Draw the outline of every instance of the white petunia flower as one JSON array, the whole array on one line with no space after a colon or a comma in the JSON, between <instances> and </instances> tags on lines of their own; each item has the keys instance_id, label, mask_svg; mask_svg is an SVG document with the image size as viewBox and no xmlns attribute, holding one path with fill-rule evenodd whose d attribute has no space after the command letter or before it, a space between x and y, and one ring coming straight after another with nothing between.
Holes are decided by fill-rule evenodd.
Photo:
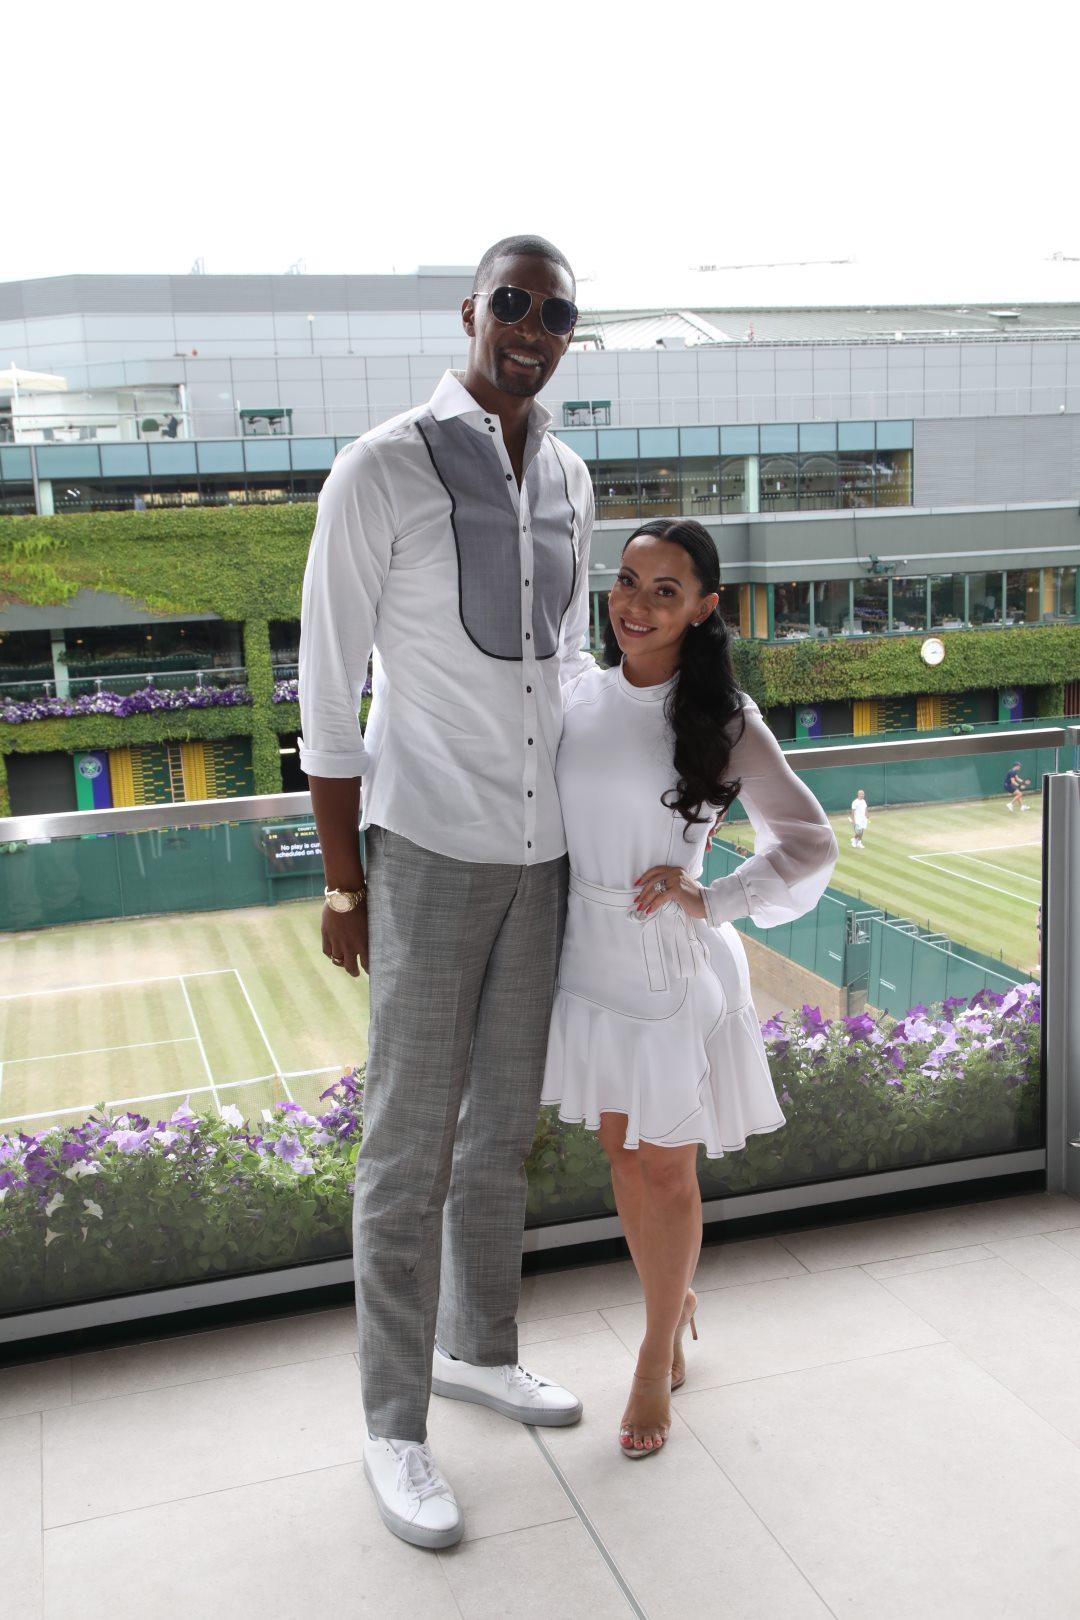
<instances>
[{"instance_id":1,"label":"white petunia flower","mask_svg":"<svg viewBox=\"0 0 1080 1620\"><path fill-rule=\"evenodd\" d=\"M57 1209L65 1203L65 1196L60 1192L56 1192L44 1209L47 1216L51 1216Z\"/></svg>"},{"instance_id":2,"label":"white petunia flower","mask_svg":"<svg viewBox=\"0 0 1080 1620\"><path fill-rule=\"evenodd\" d=\"M47 1229L45 1237L45 1247L48 1247L53 1240L59 1238L61 1234L50 1229Z\"/></svg>"},{"instance_id":3,"label":"white petunia flower","mask_svg":"<svg viewBox=\"0 0 1080 1620\"><path fill-rule=\"evenodd\" d=\"M221 1119L236 1128L242 1128L244 1124L244 1118L237 1106L233 1104L226 1104L219 1109Z\"/></svg>"},{"instance_id":4,"label":"white petunia flower","mask_svg":"<svg viewBox=\"0 0 1080 1620\"><path fill-rule=\"evenodd\" d=\"M90 1214L96 1218L101 1219L103 1215L102 1207L88 1198L84 1200L84 1206Z\"/></svg>"}]
</instances>

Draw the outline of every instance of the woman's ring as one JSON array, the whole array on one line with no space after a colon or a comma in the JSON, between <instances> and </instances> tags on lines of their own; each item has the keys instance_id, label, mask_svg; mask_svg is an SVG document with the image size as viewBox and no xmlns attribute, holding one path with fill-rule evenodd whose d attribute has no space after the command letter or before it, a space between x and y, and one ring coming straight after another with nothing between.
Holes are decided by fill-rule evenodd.
<instances>
[{"instance_id":1,"label":"woman's ring","mask_svg":"<svg viewBox=\"0 0 1080 1620\"><path fill-rule=\"evenodd\" d=\"M666 892L668 888L668 884L666 879L662 878L655 881L655 887L658 892Z\"/></svg>"}]
</instances>

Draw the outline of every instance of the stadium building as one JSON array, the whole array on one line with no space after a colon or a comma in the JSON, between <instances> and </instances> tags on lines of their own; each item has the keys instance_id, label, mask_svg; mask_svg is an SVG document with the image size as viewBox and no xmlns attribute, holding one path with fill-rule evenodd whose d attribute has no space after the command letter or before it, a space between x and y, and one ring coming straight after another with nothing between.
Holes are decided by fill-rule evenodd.
<instances>
[{"instance_id":1,"label":"stadium building","mask_svg":"<svg viewBox=\"0 0 1080 1620\"><path fill-rule=\"evenodd\" d=\"M590 465L599 517L592 547L592 639L599 645L608 590L625 537L646 516L690 513L712 529L723 561L723 611L736 636L737 669L781 739L871 737L1080 715L1080 628L1076 583L1080 544L1080 303L942 306L722 307L703 299L689 308L585 309L573 347L544 395L560 433ZM0 284L0 556L0 782L15 813L298 788L295 688L300 583L316 494L339 447L381 420L428 398L445 368L465 363L459 311L472 271L438 266L395 276L76 276Z\"/></svg>"}]
</instances>

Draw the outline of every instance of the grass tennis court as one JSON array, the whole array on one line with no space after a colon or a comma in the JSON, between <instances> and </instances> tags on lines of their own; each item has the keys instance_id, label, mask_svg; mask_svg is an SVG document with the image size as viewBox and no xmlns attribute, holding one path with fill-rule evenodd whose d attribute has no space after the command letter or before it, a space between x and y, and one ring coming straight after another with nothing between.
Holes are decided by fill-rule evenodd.
<instances>
[{"instance_id":1,"label":"grass tennis court","mask_svg":"<svg viewBox=\"0 0 1080 1620\"><path fill-rule=\"evenodd\" d=\"M26 1120L36 1129L54 1120L73 1122L102 1100L164 1119L189 1095L195 1107L237 1106L248 1120L259 1120L262 1109L291 1098L316 1112L318 1095L344 1070L367 1057L368 983L331 970L320 951L318 899L282 905L66 925L0 938L0 1132ZM851 848L849 823L842 814L830 817L841 846L834 886L948 935L1031 972L1037 968L1036 913L1040 898L1041 806L1039 795L1030 795L1031 812L1009 814L1002 798L874 810L862 852ZM743 821L721 834L752 846L752 829Z\"/></svg>"},{"instance_id":2,"label":"grass tennis court","mask_svg":"<svg viewBox=\"0 0 1080 1620\"><path fill-rule=\"evenodd\" d=\"M1027 794L1030 812L1007 811L1005 797L878 809L872 805L863 850L851 848L851 825L844 812L829 815L839 843L839 859L831 882L838 889L921 924L1032 973L1038 967L1037 912L1041 899L1041 794ZM752 848L753 830L744 822L721 830L721 836Z\"/></svg>"},{"instance_id":3,"label":"grass tennis court","mask_svg":"<svg viewBox=\"0 0 1080 1620\"><path fill-rule=\"evenodd\" d=\"M367 1054L368 983L331 970L320 950L318 901L301 901L275 907L81 924L0 937L0 980L8 989L0 998L0 1132L27 1118L38 1128L53 1119L72 1122L102 1100L131 1107L155 1119L167 1117L187 1095L197 1108L235 1104L247 1118L258 1120L264 1107L292 1098L315 1112L319 1092Z\"/></svg>"}]
</instances>

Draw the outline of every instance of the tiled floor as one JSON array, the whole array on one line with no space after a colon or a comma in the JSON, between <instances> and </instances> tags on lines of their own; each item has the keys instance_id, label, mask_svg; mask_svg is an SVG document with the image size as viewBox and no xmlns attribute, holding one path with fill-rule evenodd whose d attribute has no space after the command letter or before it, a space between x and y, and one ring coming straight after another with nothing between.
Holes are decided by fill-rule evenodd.
<instances>
[{"instance_id":1,"label":"tiled floor","mask_svg":"<svg viewBox=\"0 0 1080 1620\"><path fill-rule=\"evenodd\" d=\"M482 1409L434 1400L430 1438L467 1514L466 1540L441 1555L409 1549L382 1529L358 1463L362 1418L351 1312L340 1310L0 1370L0 1609L11 1620L307 1620L374 1615L383 1620L600 1620L627 1615L735 1620L1006 1620L1080 1615L1080 1202L1036 1195L725 1244L705 1250L698 1277L700 1332L668 1445L658 1458L628 1466L614 1439L643 1317L635 1274L627 1262L527 1279L522 1298L522 1361L580 1392L587 1416L574 1430L530 1432Z\"/></svg>"}]
</instances>

